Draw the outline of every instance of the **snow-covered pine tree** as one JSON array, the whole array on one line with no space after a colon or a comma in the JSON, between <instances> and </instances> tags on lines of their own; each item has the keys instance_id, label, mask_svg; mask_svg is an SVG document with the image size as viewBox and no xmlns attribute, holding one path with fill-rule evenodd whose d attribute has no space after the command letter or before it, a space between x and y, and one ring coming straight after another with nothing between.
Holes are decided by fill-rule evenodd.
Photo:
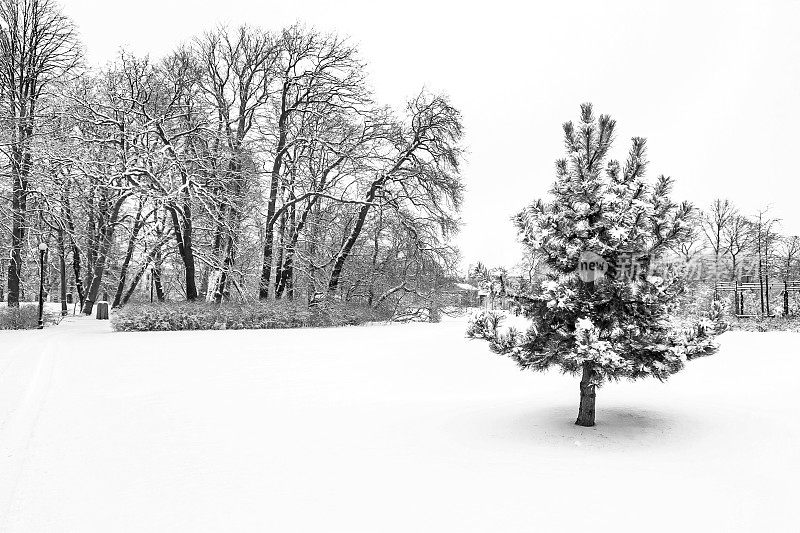
<instances>
[{"instance_id":1,"label":"snow-covered pine tree","mask_svg":"<svg viewBox=\"0 0 800 533\"><path fill-rule=\"evenodd\" d=\"M683 367L687 358L716 350L709 331L675 328L669 317L670 304L681 289L681 278L669 269L659 270L654 260L688 233L687 222L694 208L688 203L677 204L670 200L671 178L660 176L653 184L645 180L645 138L634 137L625 166L613 160L605 162L614 137L615 121L605 114L595 118L591 104L582 104L579 125L568 122L563 125L567 157L556 162L556 178L549 201L537 200L514 218L524 247L545 257L550 273L542 286L526 304L526 314L533 322L525 334L512 329L501 333L499 316L484 313L471 323L468 336L490 340L493 351L510 355L523 368L541 371L555 365L565 372L581 375L578 426L594 426L596 388L606 381L652 377L663 380ZM605 272L595 281L583 282L577 272L582 252L594 252L609 264ZM632 259L644 267L628 276L622 268L623 260Z\"/></svg>"}]
</instances>

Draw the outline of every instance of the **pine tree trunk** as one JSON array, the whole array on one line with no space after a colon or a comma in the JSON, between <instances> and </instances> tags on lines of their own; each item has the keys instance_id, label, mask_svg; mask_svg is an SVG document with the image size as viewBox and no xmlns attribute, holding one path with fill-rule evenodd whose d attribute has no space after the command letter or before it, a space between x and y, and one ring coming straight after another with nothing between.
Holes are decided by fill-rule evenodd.
<instances>
[{"instance_id":1,"label":"pine tree trunk","mask_svg":"<svg viewBox=\"0 0 800 533\"><path fill-rule=\"evenodd\" d=\"M584 362L582 376L580 384L580 403L578 417L575 424L580 426L591 427L595 425L595 409L596 387L594 383L594 372L589 364Z\"/></svg>"}]
</instances>

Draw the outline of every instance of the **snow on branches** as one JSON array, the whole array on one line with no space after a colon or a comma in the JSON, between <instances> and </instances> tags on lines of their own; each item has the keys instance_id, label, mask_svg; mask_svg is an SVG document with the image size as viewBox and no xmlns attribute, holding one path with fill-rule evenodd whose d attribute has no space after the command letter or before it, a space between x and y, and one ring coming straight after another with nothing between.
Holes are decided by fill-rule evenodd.
<instances>
[{"instance_id":1,"label":"snow on branches","mask_svg":"<svg viewBox=\"0 0 800 533\"><path fill-rule=\"evenodd\" d=\"M489 340L493 351L512 356L521 367L540 371L555 365L568 373L583 373L593 387L611 379L653 377L662 380L681 369L688 358L713 352L715 327L677 327L670 316L671 304L684 287L679 273L668 267L659 268L660 255L690 234L691 204L671 201L672 179L663 175L651 182L646 179L646 140L639 137L633 138L626 162L606 161L614 137L615 121L606 115L595 117L590 104L583 104L579 123L568 122L563 126L567 156L556 162L556 178L549 198L536 200L514 218L523 245L531 252L544 256L550 273L538 291L534 290L525 310L532 323L527 332L501 328L502 316L482 313L472 321L467 336ZM606 261L608 268L595 281L583 282L577 272L581 256L589 251ZM640 268L626 271L626 261L636 261Z\"/></svg>"}]
</instances>

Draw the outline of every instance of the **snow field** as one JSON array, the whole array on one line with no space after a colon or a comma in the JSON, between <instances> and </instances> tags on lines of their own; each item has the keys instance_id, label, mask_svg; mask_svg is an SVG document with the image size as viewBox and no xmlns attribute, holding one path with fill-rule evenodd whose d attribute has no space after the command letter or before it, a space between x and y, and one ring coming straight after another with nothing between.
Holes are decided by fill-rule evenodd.
<instances>
[{"instance_id":1,"label":"snow field","mask_svg":"<svg viewBox=\"0 0 800 533\"><path fill-rule=\"evenodd\" d=\"M105 320L71 318L45 331L0 332L0 531L577 531L590 527L595 531L795 531L793 511L799 489L800 427L793 401L800 364L796 351L799 334L730 332L721 337L722 349L718 355L689 362L686 369L665 383L647 381L606 385L598 391L598 426L577 428L578 379L567 375L520 372L510 360L489 353L486 343L464 339L465 323L375 325L336 329L139 333L113 333Z\"/></svg>"}]
</instances>

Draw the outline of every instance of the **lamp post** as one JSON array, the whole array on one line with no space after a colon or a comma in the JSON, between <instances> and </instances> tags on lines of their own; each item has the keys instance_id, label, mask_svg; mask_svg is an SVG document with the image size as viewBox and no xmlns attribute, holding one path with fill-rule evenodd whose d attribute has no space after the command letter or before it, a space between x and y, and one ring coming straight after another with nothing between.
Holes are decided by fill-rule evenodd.
<instances>
[{"instance_id":1,"label":"lamp post","mask_svg":"<svg viewBox=\"0 0 800 533\"><path fill-rule=\"evenodd\" d=\"M38 329L43 329L43 317L44 295L44 283L45 261L45 255L48 248L46 242L41 242L38 247L40 254L40 279L39 296L38 319Z\"/></svg>"}]
</instances>

